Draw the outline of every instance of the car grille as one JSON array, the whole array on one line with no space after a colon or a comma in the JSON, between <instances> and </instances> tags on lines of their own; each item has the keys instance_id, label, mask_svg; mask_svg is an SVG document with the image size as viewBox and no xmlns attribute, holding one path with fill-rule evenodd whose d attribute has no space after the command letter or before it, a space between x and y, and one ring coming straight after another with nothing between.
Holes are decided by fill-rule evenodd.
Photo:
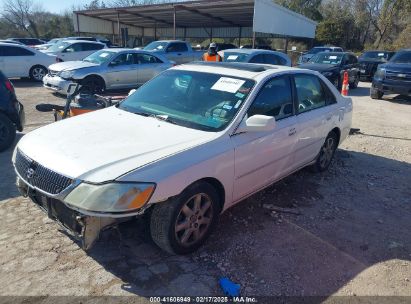
<instances>
[{"instance_id":1,"label":"car grille","mask_svg":"<svg viewBox=\"0 0 411 304\"><path fill-rule=\"evenodd\" d=\"M59 73L58 72L53 70L49 70L48 73L49 76L55 76Z\"/></svg>"},{"instance_id":2,"label":"car grille","mask_svg":"<svg viewBox=\"0 0 411 304\"><path fill-rule=\"evenodd\" d=\"M35 162L25 155L19 150L17 150L15 164L16 169L20 176L28 183L33 187L35 187L47 193L55 195L59 193L65 189L71 184L73 180L69 178L59 174Z\"/></svg>"},{"instance_id":3,"label":"car grille","mask_svg":"<svg viewBox=\"0 0 411 304\"><path fill-rule=\"evenodd\" d=\"M386 79L390 80L401 81L411 82L411 73L399 72L386 71Z\"/></svg>"},{"instance_id":4,"label":"car grille","mask_svg":"<svg viewBox=\"0 0 411 304\"><path fill-rule=\"evenodd\" d=\"M365 62L361 63L360 64L360 69L365 70L365 74L370 75L372 71L375 65L375 64L371 62L367 63L363 63Z\"/></svg>"}]
</instances>

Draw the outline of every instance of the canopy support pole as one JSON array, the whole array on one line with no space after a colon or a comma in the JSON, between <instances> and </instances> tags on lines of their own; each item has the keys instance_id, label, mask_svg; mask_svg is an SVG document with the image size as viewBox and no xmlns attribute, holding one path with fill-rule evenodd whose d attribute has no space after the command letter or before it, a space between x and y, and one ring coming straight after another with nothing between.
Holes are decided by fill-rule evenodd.
<instances>
[{"instance_id":1,"label":"canopy support pole","mask_svg":"<svg viewBox=\"0 0 411 304\"><path fill-rule=\"evenodd\" d=\"M117 21L118 37L118 42L122 44L120 45L123 46L122 41L121 31L120 26L120 21L119 12L117 12Z\"/></svg>"},{"instance_id":2,"label":"canopy support pole","mask_svg":"<svg viewBox=\"0 0 411 304\"><path fill-rule=\"evenodd\" d=\"M176 8L177 7L173 6L174 11L173 14L173 35L175 41L176 38Z\"/></svg>"},{"instance_id":3,"label":"canopy support pole","mask_svg":"<svg viewBox=\"0 0 411 304\"><path fill-rule=\"evenodd\" d=\"M256 33L257 32L253 31L252 43L252 47L254 50L255 47Z\"/></svg>"}]
</instances>

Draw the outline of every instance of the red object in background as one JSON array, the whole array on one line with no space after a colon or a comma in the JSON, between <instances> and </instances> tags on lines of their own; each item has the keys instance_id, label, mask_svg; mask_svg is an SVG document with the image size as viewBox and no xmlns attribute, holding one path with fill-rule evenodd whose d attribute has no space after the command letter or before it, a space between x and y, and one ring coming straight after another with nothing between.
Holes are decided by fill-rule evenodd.
<instances>
[{"instance_id":1,"label":"red object in background","mask_svg":"<svg viewBox=\"0 0 411 304\"><path fill-rule=\"evenodd\" d=\"M348 96L349 84L348 76L348 72L346 70L344 73L342 88L341 93L344 96Z\"/></svg>"},{"instance_id":2,"label":"red object in background","mask_svg":"<svg viewBox=\"0 0 411 304\"><path fill-rule=\"evenodd\" d=\"M8 90L12 93L14 93L14 87L10 81L11 80L6 80L5 85L7 89Z\"/></svg>"}]
</instances>

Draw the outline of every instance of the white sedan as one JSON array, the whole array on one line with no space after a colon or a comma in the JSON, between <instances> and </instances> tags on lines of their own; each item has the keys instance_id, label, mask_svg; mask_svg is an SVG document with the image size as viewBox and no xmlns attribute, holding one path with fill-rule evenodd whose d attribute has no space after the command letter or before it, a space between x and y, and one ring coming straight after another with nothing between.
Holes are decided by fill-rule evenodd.
<instances>
[{"instance_id":1,"label":"white sedan","mask_svg":"<svg viewBox=\"0 0 411 304\"><path fill-rule=\"evenodd\" d=\"M93 53L97 51L107 47L104 43L97 42L93 41L77 40L63 40L51 46L45 50L42 50L44 53L57 56L57 62L70 61L74 61L81 60Z\"/></svg>"},{"instance_id":2,"label":"white sedan","mask_svg":"<svg viewBox=\"0 0 411 304\"><path fill-rule=\"evenodd\" d=\"M168 252L181 254L191 252L200 246L208 236L219 214L254 193L306 166L311 166L316 172L327 169L339 144L348 136L351 125L352 103L350 98L342 97L330 82L318 72L286 67L236 63L193 63L175 67L164 72L145 84L118 106L75 117L37 129L22 138L15 149L13 161L18 177L18 189L65 227L71 234L82 241L83 248L90 248L102 229L149 211L151 236L157 245Z\"/></svg>"},{"instance_id":3,"label":"white sedan","mask_svg":"<svg viewBox=\"0 0 411 304\"><path fill-rule=\"evenodd\" d=\"M8 43L0 43L0 69L8 78L17 77L29 77L33 80L37 81L41 81L43 77L47 74L47 70L48 66L56 62L56 57L45 54L27 46Z\"/></svg>"}]
</instances>

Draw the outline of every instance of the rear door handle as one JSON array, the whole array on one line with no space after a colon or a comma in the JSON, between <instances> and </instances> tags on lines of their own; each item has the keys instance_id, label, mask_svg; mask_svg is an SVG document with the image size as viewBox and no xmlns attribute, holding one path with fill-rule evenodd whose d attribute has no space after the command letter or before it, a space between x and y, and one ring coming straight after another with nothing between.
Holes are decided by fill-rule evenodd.
<instances>
[{"instance_id":1,"label":"rear door handle","mask_svg":"<svg viewBox=\"0 0 411 304\"><path fill-rule=\"evenodd\" d=\"M289 136L292 136L296 134L296 130L297 129L293 128L289 130Z\"/></svg>"}]
</instances>

